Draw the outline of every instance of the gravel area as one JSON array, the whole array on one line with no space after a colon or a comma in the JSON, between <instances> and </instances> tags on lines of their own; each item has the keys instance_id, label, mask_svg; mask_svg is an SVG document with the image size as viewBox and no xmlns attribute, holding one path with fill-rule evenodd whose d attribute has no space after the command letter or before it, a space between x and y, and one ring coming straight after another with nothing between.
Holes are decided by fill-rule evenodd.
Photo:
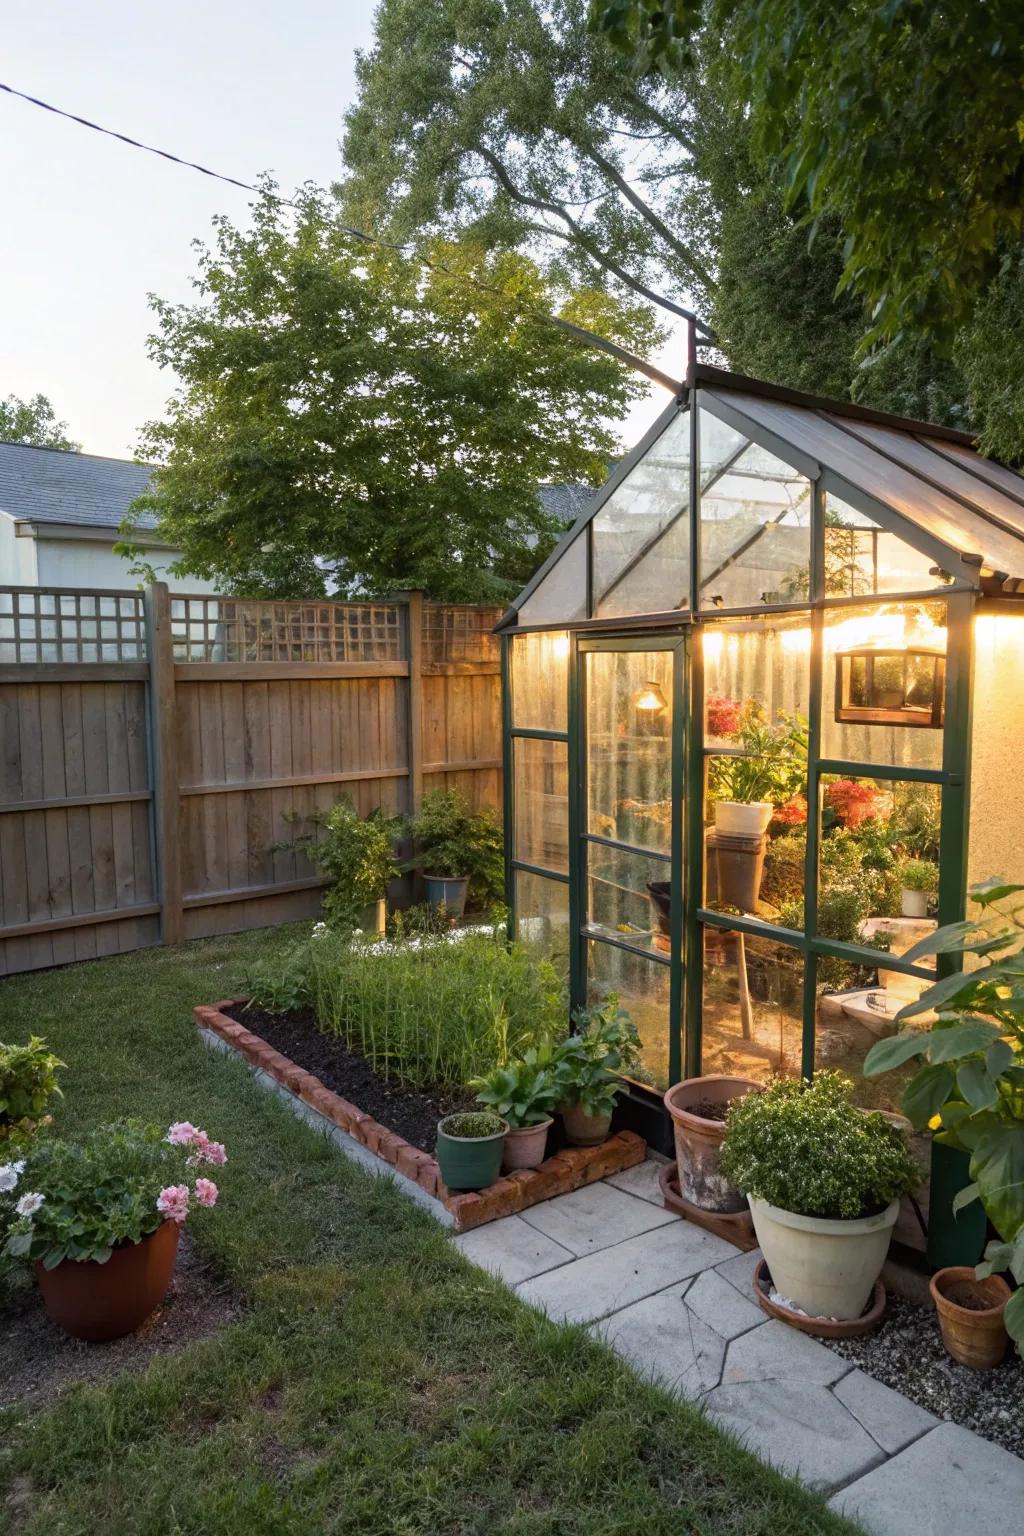
<instances>
[{"instance_id":1,"label":"gravel area","mask_svg":"<svg viewBox=\"0 0 1024 1536\"><path fill-rule=\"evenodd\" d=\"M960 1425L1024 1458L1024 1363L1011 1346L1003 1363L990 1371L976 1371L954 1362L945 1352L935 1312L890 1293L885 1320L875 1332L859 1339L822 1341L836 1353L943 1420Z\"/></svg>"}]
</instances>

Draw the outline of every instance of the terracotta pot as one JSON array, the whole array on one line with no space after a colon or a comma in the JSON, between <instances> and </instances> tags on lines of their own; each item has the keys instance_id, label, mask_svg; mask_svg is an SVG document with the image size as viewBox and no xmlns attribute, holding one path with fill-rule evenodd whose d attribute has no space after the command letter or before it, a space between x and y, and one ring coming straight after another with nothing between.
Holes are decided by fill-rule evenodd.
<instances>
[{"instance_id":1,"label":"terracotta pot","mask_svg":"<svg viewBox=\"0 0 1024 1536\"><path fill-rule=\"evenodd\" d=\"M812 1217L784 1210L751 1195L749 1202L755 1230L775 1291L795 1307L813 1318L850 1320L862 1317L885 1261L893 1229L899 1213L899 1202L894 1200L885 1210L865 1218L835 1219Z\"/></svg>"},{"instance_id":2,"label":"terracotta pot","mask_svg":"<svg viewBox=\"0 0 1024 1536\"><path fill-rule=\"evenodd\" d=\"M936 1307L945 1348L953 1359L966 1366L976 1369L989 1369L1001 1363L1008 1345L1008 1337L1003 1320L1004 1307L1011 1295L1009 1285L997 1275L978 1281L971 1266L955 1266L938 1270L930 1279L930 1292ZM976 1309L960 1303L967 1297L986 1303L982 1309Z\"/></svg>"},{"instance_id":3,"label":"terracotta pot","mask_svg":"<svg viewBox=\"0 0 1024 1536\"><path fill-rule=\"evenodd\" d=\"M172 1280L181 1227L169 1219L139 1242L115 1248L106 1262L65 1260L48 1272L39 1261L33 1266L48 1315L69 1335L92 1342L114 1340L135 1331L163 1301Z\"/></svg>"},{"instance_id":4,"label":"terracotta pot","mask_svg":"<svg viewBox=\"0 0 1024 1536\"><path fill-rule=\"evenodd\" d=\"M592 1116L585 1114L580 1105L576 1104L561 1109L566 1138L572 1146L587 1146L598 1145L607 1138L611 1123L611 1114Z\"/></svg>"},{"instance_id":5,"label":"terracotta pot","mask_svg":"<svg viewBox=\"0 0 1024 1536\"><path fill-rule=\"evenodd\" d=\"M502 1163L503 1171L537 1167L544 1161L548 1132L554 1120L550 1117L541 1123L521 1128L511 1127L506 1133Z\"/></svg>"},{"instance_id":6,"label":"terracotta pot","mask_svg":"<svg viewBox=\"0 0 1024 1536\"><path fill-rule=\"evenodd\" d=\"M680 1192L683 1198L700 1209L723 1214L733 1214L747 1209L747 1198L727 1180L720 1170L720 1152L725 1130L724 1122L710 1119L695 1113L689 1106L705 1101L721 1104L763 1088L758 1081L738 1076L710 1075L682 1081L667 1091L663 1099L673 1121Z\"/></svg>"}]
</instances>

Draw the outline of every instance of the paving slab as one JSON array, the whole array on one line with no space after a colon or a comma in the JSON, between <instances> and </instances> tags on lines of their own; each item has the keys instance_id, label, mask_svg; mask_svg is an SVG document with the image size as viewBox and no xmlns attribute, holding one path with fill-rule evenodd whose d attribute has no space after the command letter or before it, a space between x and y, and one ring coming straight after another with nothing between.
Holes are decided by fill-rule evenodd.
<instances>
[{"instance_id":1,"label":"paving slab","mask_svg":"<svg viewBox=\"0 0 1024 1536\"><path fill-rule=\"evenodd\" d=\"M705 1270L699 1274L686 1291L685 1304L688 1310L725 1340L731 1340L765 1322L765 1316L756 1304L747 1299L716 1270Z\"/></svg>"},{"instance_id":2,"label":"paving slab","mask_svg":"<svg viewBox=\"0 0 1024 1536\"><path fill-rule=\"evenodd\" d=\"M697 1399L717 1384L725 1354L725 1340L688 1310L684 1298L686 1283L633 1304L594 1325L591 1331L603 1339L619 1354L628 1360L641 1375L658 1382L682 1397Z\"/></svg>"},{"instance_id":3,"label":"paving slab","mask_svg":"<svg viewBox=\"0 0 1024 1536\"><path fill-rule=\"evenodd\" d=\"M834 1385L834 1393L888 1455L895 1455L940 1422L934 1415L856 1368Z\"/></svg>"},{"instance_id":4,"label":"paving slab","mask_svg":"<svg viewBox=\"0 0 1024 1536\"><path fill-rule=\"evenodd\" d=\"M747 1448L778 1469L800 1477L816 1488L828 1491L864 1474L884 1460L884 1453L853 1416L825 1386L791 1379L722 1384L707 1395L703 1405L715 1421L739 1437Z\"/></svg>"},{"instance_id":5,"label":"paving slab","mask_svg":"<svg viewBox=\"0 0 1024 1536\"><path fill-rule=\"evenodd\" d=\"M510 1286L573 1260L574 1256L569 1250L524 1221L516 1214L472 1230L454 1238L453 1243L469 1260L503 1279Z\"/></svg>"},{"instance_id":6,"label":"paving slab","mask_svg":"<svg viewBox=\"0 0 1024 1536\"><path fill-rule=\"evenodd\" d=\"M762 1258L761 1250L757 1248L750 1251L741 1251L717 1267L717 1272L723 1276L748 1299L753 1300L754 1294L753 1282L755 1271Z\"/></svg>"},{"instance_id":7,"label":"paving slab","mask_svg":"<svg viewBox=\"0 0 1024 1536\"><path fill-rule=\"evenodd\" d=\"M685 1221L675 1220L670 1224L641 1234L615 1246L579 1259L525 1282L518 1287L519 1295L560 1321L593 1322L723 1261L729 1256L733 1245Z\"/></svg>"},{"instance_id":8,"label":"paving slab","mask_svg":"<svg viewBox=\"0 0 1024 1536\"><path fill-rule=\"evenodd\" d=\"M794 1381L810 1385L829 1386L851 1371L850 1363L807 1335L776 1319L770 1319L732 1341L729 1345L722 1378L723 1385L762 1382Z\"/></svg>"},{"instance_id":9,"label":"paving slab","mask_svg":"<svg viewBox=\"0 0 1024 1536\"><path fill-rule=\"evenodd\" d=\"M615 1187L640 1198L647 1200L664 1210L664 1200L659 1181L661 1170L668 1164L668 1159L649 1154L644 1162L622 1172L609 1177L606 1182Z\"/></svg>"},{"instance_id":10,"label":"paving slab","mask_svg":"<svg viewBox=\"0 0 1024 1536\"><path fill-rule=\"evenodd\" d=\"M859 1522L871 1536L929 1536L953 1530L982 1533L1008 1533L1020 1530L1024 1516L1024 1462L1010 1452L958 1426L942 1423L883 1465L852 1482L833 1497L830 1507Z\"/></svg>"},{"instance_id":11,"label":"paving slab","mask_svg":"<svg viewBox=\"0 0 1024 1536\"><path fill-rule=\"evenodd\" d=\"M651 1229L680 1221L675 1214L619 1189L613 1188L606 1182L598 1182L537 1205L522 1213L522 1219L578 1256L592 1253L619 1243Z\"/></svg>"}]
</instances>

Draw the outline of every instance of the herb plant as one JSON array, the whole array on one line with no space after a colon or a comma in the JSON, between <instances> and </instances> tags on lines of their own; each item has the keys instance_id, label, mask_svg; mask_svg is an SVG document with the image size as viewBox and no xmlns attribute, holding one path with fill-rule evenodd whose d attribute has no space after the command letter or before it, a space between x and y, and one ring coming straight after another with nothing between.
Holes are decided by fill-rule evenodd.
<instances>
[{"instance_id":1,"label":"herb plant","mask_svg":"<svg viewBox=\"0 0 1024 1536\"><path fill-rule=\"evenodd\" d=\"M935 864L917 859L906 859L899 868L900 885L907 890L931 894L938 889L938 869Z\"/></svg>"},{"instance_id":2,"label":"herb plant","mask_svg":"<svg viewBox=\"0 0 1024 1536\"><path fill-rule=\"evenodd\" d=\"M506 1122L496 1114L483 1111L479 1112L464 1112L451 1115L440 1121L440 1128L446 1136L458 1139L473 1139L494 1136L507 1130Z\"/></svg>"},{"instance_id":3,"label":"herb plant","mask_svg":"<svg viewBox=\"0 0 1024 1536\"><path fill-rule=\"evenodd\" d=\"M496 1068L484 1077L475 1080L470 1086L477 1089L477 1101L490 1107L513 1128L523 1128L544 1123L551 1117L559 1095L558 1057L550 1042L544 1041L537 1047L528 1048L522 1056Z\"/></svg>"},{"instance_id":4,"label":"herb plant","mask_svg":"<svg viewBox=\"0 0 1024 1536\"><path fill-rule=\"evenodd\" d=\"M416 844L416 852L403 868L422 870L425 874L454 879L469 877L474 893L485 901L500 898L504 888L503 833L497 817L489 810L473 812L459 790L436 791L424 797L420 811L408 822L408 829Z\"/></svg>"},{"instance_id":5,"label":"herb plant","mask_svg":"<svg viewBox=\"0 0 1024 1536\"><path fill-rule=\"evenodd\" d=\"M743 756L712 756L709 761L709 792L712 799L751 803L762 802L781 806L805 790L808 743L808 725L801 716L779 710L773 723L757 700L747 699L741 708L735 737Z\"/></svg>"},{"instance_id":6,"label":"herb plant","mask_svg":"<svg viewBox=\"0 0 1024 1536\"><path fill-rule=\"evenodd\" d=\"M722 1172L743 1192L794 1214L827 1219L854 1219L875 1214L912 1189L919 1173L903 1134L878 1113L863 1113L852 1105L853 1083L838 1072L824 1071L810 1082L784 1078L773 1079L764 1092L746 1095L730 1103L721 1157Z\"/></svg>"},{"instance_id":7,"label":"herb plant","mask_svg":"<svg viewBox=\"0 0 1024 1536\"><path fill-rule=\"evenodd\" d=\"M572 1016L575 1032L561 1041L556 1050L557 1062L556 1071L560 1103L571 1106L579 1105L585 1114L592 1117L610 1115L617 1097L626 1087L620 1075L637 1069L640 1056L640 1040L636 1027L627 1011L619 1007L618 997L612 993L601 1005L577 1009Z\"/></svg>"}]
</instances>

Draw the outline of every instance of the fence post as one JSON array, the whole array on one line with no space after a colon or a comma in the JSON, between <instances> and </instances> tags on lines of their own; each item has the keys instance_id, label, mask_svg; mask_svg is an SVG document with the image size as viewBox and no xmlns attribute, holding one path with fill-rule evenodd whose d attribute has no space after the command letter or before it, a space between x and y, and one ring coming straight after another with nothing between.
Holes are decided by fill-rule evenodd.
<instances>
[{"instance_id":1,"label":"fence post","mask_svg":"<svg viewBox=\"0 0 1024 1536\"><path fill-rule=\"evenodd\" d=\"M161 904L161 937L164 944L180 944L184 937L180 848L180 814L174 660L170 598L167 583L157 582L147 588L144 595L149 675L150 758L152 779L154 836L159 897Z\"/></svg>"},{"instance_id":2,"label":"fence post","mask_svg":"<svg viewBox=\"0 0 1024 1536\"><path fill-rule=\"evenodd\" d=\"M423 754L424 742L423 719L423 655L424 593L418 589L399 593L399 598L407 607L407 637L409 674L408 681L408 754L410 811L414 814L419 810L423 797Z\"/></svg>"}]
</instances>

